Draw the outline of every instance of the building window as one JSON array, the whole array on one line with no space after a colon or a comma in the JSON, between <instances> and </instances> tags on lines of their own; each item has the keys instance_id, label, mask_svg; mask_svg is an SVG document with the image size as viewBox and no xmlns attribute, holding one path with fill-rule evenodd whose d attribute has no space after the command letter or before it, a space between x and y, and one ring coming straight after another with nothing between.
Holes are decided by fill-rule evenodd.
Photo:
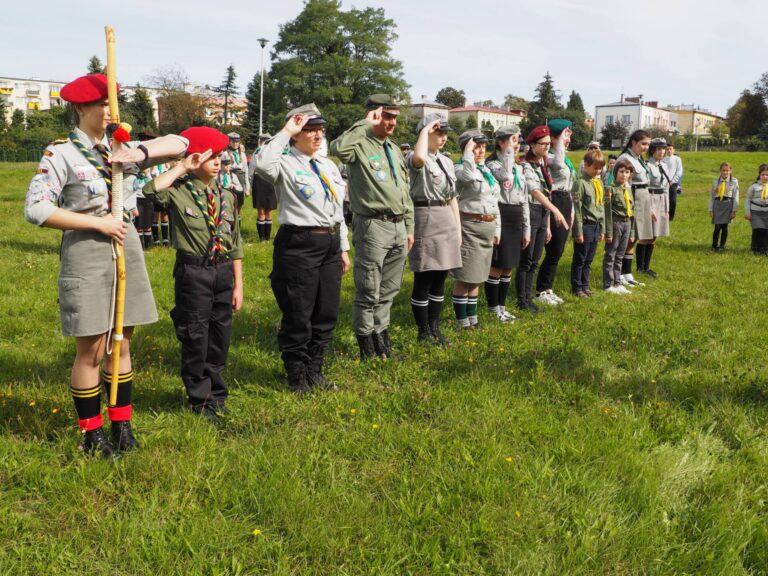
<instances>
[{"instance_id":1,"label":"building window","mask_svg":"<svg viewBox=\"0 0 768 576\"><path fill-rule=\"evenodd\" d=\"M606 115L606 124L612 124L614 120L614 119L613 115Z\"/></svg>"},{"instance_id":2,"label":"building window","mask_svg":"<svg viewBox=\"0 0 768 576\"><path fill-rule=\"evenodd\" d=\"M622 115L622 122L626 124L630 123L630 115Z\"/></svg>"}]
</instances>

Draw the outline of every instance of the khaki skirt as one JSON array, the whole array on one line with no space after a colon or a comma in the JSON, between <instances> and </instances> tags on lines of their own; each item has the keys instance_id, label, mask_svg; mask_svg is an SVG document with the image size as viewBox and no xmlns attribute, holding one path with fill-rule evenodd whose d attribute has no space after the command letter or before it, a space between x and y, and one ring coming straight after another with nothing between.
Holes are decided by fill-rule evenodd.
<instances>
[{"instance_id":1,"label":"khaki skirt","mask_svg":"<svg viewBox=\"0 0 768 576\"><path fill-rule=\"evenodd\" d=\"M650 198L652 211L656 216L656 221L652 222L653 234L654 237L662 237L670 235L669 220L669 196L667 190L660 194L651 194Z\"/></svg>"},{"instance_id":2,"label":"khaki skirt","mask_svg":"<svg viewBox=\"0 0 768 576\"><path fill-rule=\"evenodd\" d=\"M635 236L635 241L652 240L654 237L654 233L651 212L651 195L647 188L640 188L635 190L634 195L634 203L633 212L634 216Z\"/></svg>"},{"instance_id":3,"label":"khaki skirt","mask_svg":"<svg viewBox=\"0 0 768 576\"><path fill-rule=\"evenodd\" d=\"M451 271L451 275L455 280L470 284L481 284L487 280L490 269L493 252L493 239L496 229L496 222L477 222L470 220L462 219L462 241L461 250L462 267Z\"/></svg>"},{"instance_id":4,"label":"khaki skirt","mask_svg":"<svg viewBox=\"0 0 768 576\"><path fill-rule=\"evenodd\" d=\"M462 267L462 260L460 251L458 231L453 211L451 206L435 206L431 207L416 207L414 219L415 225L413 246L408 255L410 269L414 272L436 271L456 269Z\"/></svg>"},{"instance_id":5,"label":"khaki skirt","mask_svg":"<svg viewBox=\"0 0 768 576\"><path fill-rule=\"evenodd\" d=\"M61 266L58 285L62 335L80 337L99 335L108 332L112 325L113 296L116 272L111 240L98 232L69 230L64 232L61 247ZM159 318L145 266L141 244L134 226L129 224L124 245L126 276L124 327L153 323Z\"/></svg>"},{"instance_id":6,"label":"khaki skirt","mask_svg":"<svg viewBox=\"0 0 768 576\"><path fill-rule=\"evenodd\" d=\"M731 221L731 215L734 211L733 198L725 198L721 201L716 197L713 204L713 224L718 225L729 224Z\"/></svg>"}]
</instances>

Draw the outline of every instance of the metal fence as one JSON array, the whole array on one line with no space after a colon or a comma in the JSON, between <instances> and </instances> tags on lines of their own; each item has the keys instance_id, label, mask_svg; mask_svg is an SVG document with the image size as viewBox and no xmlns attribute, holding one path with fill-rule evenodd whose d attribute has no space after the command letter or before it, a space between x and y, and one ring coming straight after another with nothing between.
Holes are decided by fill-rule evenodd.
<instances>
[{"instance_id":1,"label":"metal fence","mask_svg":"<svg viewBox=\"0 0 768 576\"><path fill-rule=\"evenodd\" d=\"M41 147L18 148L14 149L0 147L0 162L39 162L43 154L45 148Z\"/></svg>"}]
</instances>

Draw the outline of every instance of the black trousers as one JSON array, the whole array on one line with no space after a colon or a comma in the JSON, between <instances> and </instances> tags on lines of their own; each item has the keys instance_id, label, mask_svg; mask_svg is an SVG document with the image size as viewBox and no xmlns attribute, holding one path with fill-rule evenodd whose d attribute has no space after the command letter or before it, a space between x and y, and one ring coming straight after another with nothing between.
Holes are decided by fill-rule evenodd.
<instances>
[{"instance_id":1,"label":"black trousers","mask_svg":"<svg viewBox=\"0 0 768 576\"><path fill-rule=\"evenodd\" d=\"M597 248L599 242L600 228L599 224L585 224L583 226L583 243L579 244L574 242L574 253L571 268L571 287L574 294L585 291L589 289L589 284L591 267Z\"/></svg>"},{"instance_id":2,"label":"black trousers","mask_svg":"<svg viewBox=\"0 0 768 576\"><path fill-rule=\"evenodd\" d=\"M175 281L175 306L170 313L181 348L181 377L186 389L191 407L212 406L221 408L229 394L223 376L230 343L232 316L233 271L231 260L214 265L191 263L191 259L178 252L173 274Z\"/></svg>"},{"instance_id":3,"label":"black trousers","mask_svg":"<svg viewBox=\"0 0 768 576\"><path fill-rule=\"evenodd\" d=\"M677 198L680 188L680 184L671 184L669 190L669 220L672 221L674 220L676 210L677 202Z\"/></svg>"},{"instance_id":4,"label":"black trousers","mask_svg":"<svg viewBox=\"0 0 768 576\"><path fill-rule=\"evenodd\" d=\"M515 281L518 304L521 305L532 299L533 281L546 241L547 220L549 213L541 204L529 204L531 236L529 245L526 249L521 251L519 264L516 270Z\"/></svg>"},{"instance_id":5,"label":"black trousers","mask_svg":"<svg viewBox=\"0 0 768 576\"><path fill-rule=\"evenodd\" d=\"M283 316L278 334L278 345L287 370L293 362L319 369L322 365L324 352L331 339L337 320L341 290L342 268L340 234L317 234L310 231L281 226L274 240L273 267L270 277L272 289Z\"/></svg>"},{"instance_id":6,"label":"black trousers","mask_svg":"<svg viewBox=\"0 0 768 576\"><path fill-rule=\"evenodd\" d=\"M565 246L571 230L560 226L556 222L554 216L550 214L550 221L551 241L545 245L545 256L540 268L536 283L536 292L552 289L557 271L559 261L563 255ZM570 192L564 191L553 191L550 200L562 214L566 221L570 222L571 215L573 208Z\"/></svg>"}]
</instances>

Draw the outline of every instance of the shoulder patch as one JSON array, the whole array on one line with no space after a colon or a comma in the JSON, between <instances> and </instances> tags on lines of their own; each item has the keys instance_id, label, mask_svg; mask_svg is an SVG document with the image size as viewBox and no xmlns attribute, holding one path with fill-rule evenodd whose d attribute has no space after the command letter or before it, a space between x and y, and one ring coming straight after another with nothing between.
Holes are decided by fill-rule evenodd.
<instances>
[{"instance_id":1,"label":"shoulder patch","mask_svg":"<svg viewBox=\"0 0 768 576\"><path fill-rule=\"evenodd\" d=\"M53 151L48 149L45 149L43 153L43 156L48 157L50 157L54 155Z\"/></svg>"}]
</instances>

